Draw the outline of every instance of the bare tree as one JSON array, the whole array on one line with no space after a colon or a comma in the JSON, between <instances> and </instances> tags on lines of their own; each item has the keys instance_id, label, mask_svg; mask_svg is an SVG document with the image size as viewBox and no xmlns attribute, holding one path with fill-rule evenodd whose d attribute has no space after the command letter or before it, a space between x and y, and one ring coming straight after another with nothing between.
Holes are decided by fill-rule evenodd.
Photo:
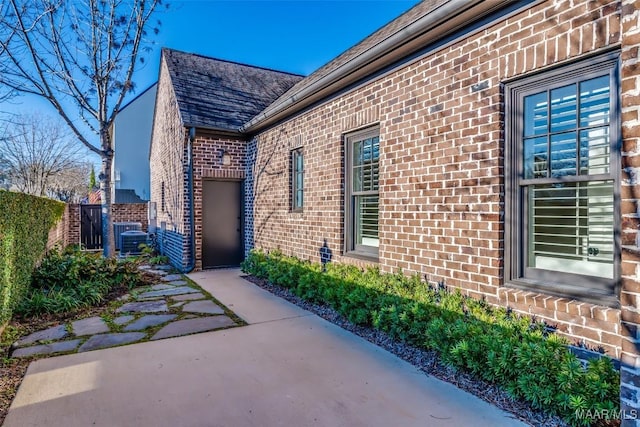
<instances>
[{"instance_id":1,"label":"bare tree","mask_svg":"<svg viewBox=\"0 0 640 427\"><path fill-rule=\"evenodd\" d=\"M102 203L104 255L113 256L111 206L111 166L114 153L110 132L112 124L125 96L135 88L132 79L136 65L144 59L140 55L153 13L162 0L7 0L2 3L0 15L0 85L15 93L35 95L45 99L54 107L79 141L92 151L101 156L102 166L99 177Z\"/></svg>"},{"instance_id":2,"label":"bare tree","mask_svg":"<svg viewBox=\"0 0 640 427\"><path fill-rule=\"evenodd\" d=\"M5 190L9 188L9 182L8 171L9 165L2 152L0 152L0 189L5 189Z\"/></svg>"},{"instance_id":3,"label":"bare tree","mask_svg":"<svg viewBox=\"0 0 640 427\"><path fill-rule=\"evenodd\" d=\"M68 203L79 203L81 199L87 196L88 192L89 177L92 166L90 162L78 163L74 168L65 170L60 173L55 175L50 181L47 186L47 195L52 198Z\"/></svg>"},{"instance_id":4,"label":"bare tree","mask_svg":"<svg viewBox=\"0 0 640 427\"><path fill-rule=\"evenodd\" d=\"M60 188L62 176L83 166L85 162L83 159L85 152L62 122L35 114L14 117L12 122L7 123L4 131L4 135L0 137L0 150L2 154L4 165L4 172L11 187L21 192L41 196L47 195L50 188L54 185Z\"/></svg>"}]
</instances>

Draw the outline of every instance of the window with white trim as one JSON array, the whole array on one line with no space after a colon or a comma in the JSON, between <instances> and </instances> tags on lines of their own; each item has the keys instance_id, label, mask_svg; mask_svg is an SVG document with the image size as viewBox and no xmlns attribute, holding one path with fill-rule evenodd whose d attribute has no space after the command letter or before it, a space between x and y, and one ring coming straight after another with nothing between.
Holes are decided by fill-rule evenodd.
<instances>
[{"instance_id":1,"label":"window with white trim","mask_svg":"<svg viewBox=\"0 0 640 427\"><path fill-rule=\"evenodd\" d=\"M618 54L608 54L508 83L505 87L506 105L506 136L505 157L506 211L505 278L508 284L598 302L613 301L619 276L618 218L619 214L619 174Z\"/></svg>"}]
</instances>

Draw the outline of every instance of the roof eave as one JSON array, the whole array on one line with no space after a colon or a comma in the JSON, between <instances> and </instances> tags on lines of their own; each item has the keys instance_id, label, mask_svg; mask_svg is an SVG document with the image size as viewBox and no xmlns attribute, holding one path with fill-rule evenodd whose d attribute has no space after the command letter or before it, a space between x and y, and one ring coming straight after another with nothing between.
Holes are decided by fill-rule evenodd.
<instances>
[{"instance_id":1,"label":"roof eave","mask_svg":"<svg viewBox=\"0 0 640 427\"><path fill-rule=\"evenodd\" d=\"M155 86L159 85L158 84L158 80L138 94L132 99L123 106L122 106L118 112L119 113L120 113L144 95Z\"/></svg>"},{"instance_id":2,"label":"roof eave","mask_svg":"<svg viewBox=\"0 0 640 427\"><path fill-rule=\"evenodd\" d=\"M310 85L293 94L289 97L271 105L239 129L240 133L253 134L305 108L411 54L420 48L443 37L468 23L510 4L518 0L450 0L387 38L372 48L362 53L329 73Z\"/></svg>"},{"instance_id":3,"label":"roof eave","mask_svg":"<svg viewBox=\"0 0 640 427\"><path fill-rule=\"evenodd\" d=\"M183 123L184 128L188 129L195 128L197 132L198 130L219 135L222 136L226 136L240 138L245 138L246 134L243 133L238 130L228 129L204 125L201 124Z\"/></svg>"}]
</instances>

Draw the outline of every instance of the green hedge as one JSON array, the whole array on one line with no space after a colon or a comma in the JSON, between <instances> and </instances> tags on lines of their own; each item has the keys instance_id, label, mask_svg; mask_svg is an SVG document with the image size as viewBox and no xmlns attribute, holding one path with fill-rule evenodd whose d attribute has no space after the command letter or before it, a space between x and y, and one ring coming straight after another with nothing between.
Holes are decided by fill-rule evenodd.
<instances>
[{"instance_id":1,"label":"green hedge","mask_svg":"<svg viewBox=\"0 0 640 427\"><path fill-rule=\"evenodd\" d=\"M310 301L328 304L355 324L370 326L385 332L395 339L401 340L420 348L437 351L444 362L504 388L513 398L527 401L534 407L562 417L573 425L589 425L592 420L579 417L580 410L607 410L613 415L619 406L619 375L607 357L589 362L586 367L569 351L563 338L548 332L544 325L527 317L517 315L508 309L492 307L485 302L462 296L459 291L452 293L440 286L432 286L423 282L419 276L407 277L401 274L383 274L372 268L364 270L351 266L330 263L324 272L320 265L284 256L279 252L265 253L254 250L243 263L243 271L289 289L297 295Z\"/></svg>"},{"instance_id":2,"label":"green hedge","mask_svg":"<svg viewBox=\"0 0 640 427\"><path fill-rule=\"evenodd\" d=\"M42 257L46 249L49 231L61 217L64 211L64 203L40 197L0 190L0 326L4 325L11 317L12 311L24 295L29 284L34 267Z\"/></svg>"}]
</instances>

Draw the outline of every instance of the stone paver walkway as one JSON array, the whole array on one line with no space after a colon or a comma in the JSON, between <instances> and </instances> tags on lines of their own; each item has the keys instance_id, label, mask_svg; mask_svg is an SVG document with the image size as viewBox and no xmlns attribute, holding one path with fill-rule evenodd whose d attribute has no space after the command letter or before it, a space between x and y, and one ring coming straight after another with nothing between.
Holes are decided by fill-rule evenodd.
<instances>
[{"instance_id":1,"label":"stone paver walkway","mask_svg":"<svg viewBox=\"0 0 640 427\"><path fill-rule=\"evenodd\" d=\"M439 381L369 342L283 300L244 280L238 270L216 270L195 273L190 276L205 290L242 317L249 325L219 332L191 335L174 339L154 340L142 344L41 359L31 363L9 411L3 427L126 427L211 427L215 426L238 427L443 427L462 426L485 427L526 427L511 415L449 384ZM176 329L180 326L225 318L214 316L181 320L167 324Z\"/></svg>"},{"instance_id":2,"label":"stone paver walkway","mask_svg":"<svg viewBox=\"0 0 640 427\"><path fill-rule=\"evenodd\" d=\"M27 357L57 353L83 352L149 340L155 340L238 326L234 320L226 315L227 311L204 293L200 287L188 281L180 274L171 273L171 266L140 266L142 270L157 276L156 284L142 288L137 288L118 300L123 304L115 310L112 315L95 316L70 322L33 333L16 341L13 345L12 357Z\"/></svg>"}]
</instances>

